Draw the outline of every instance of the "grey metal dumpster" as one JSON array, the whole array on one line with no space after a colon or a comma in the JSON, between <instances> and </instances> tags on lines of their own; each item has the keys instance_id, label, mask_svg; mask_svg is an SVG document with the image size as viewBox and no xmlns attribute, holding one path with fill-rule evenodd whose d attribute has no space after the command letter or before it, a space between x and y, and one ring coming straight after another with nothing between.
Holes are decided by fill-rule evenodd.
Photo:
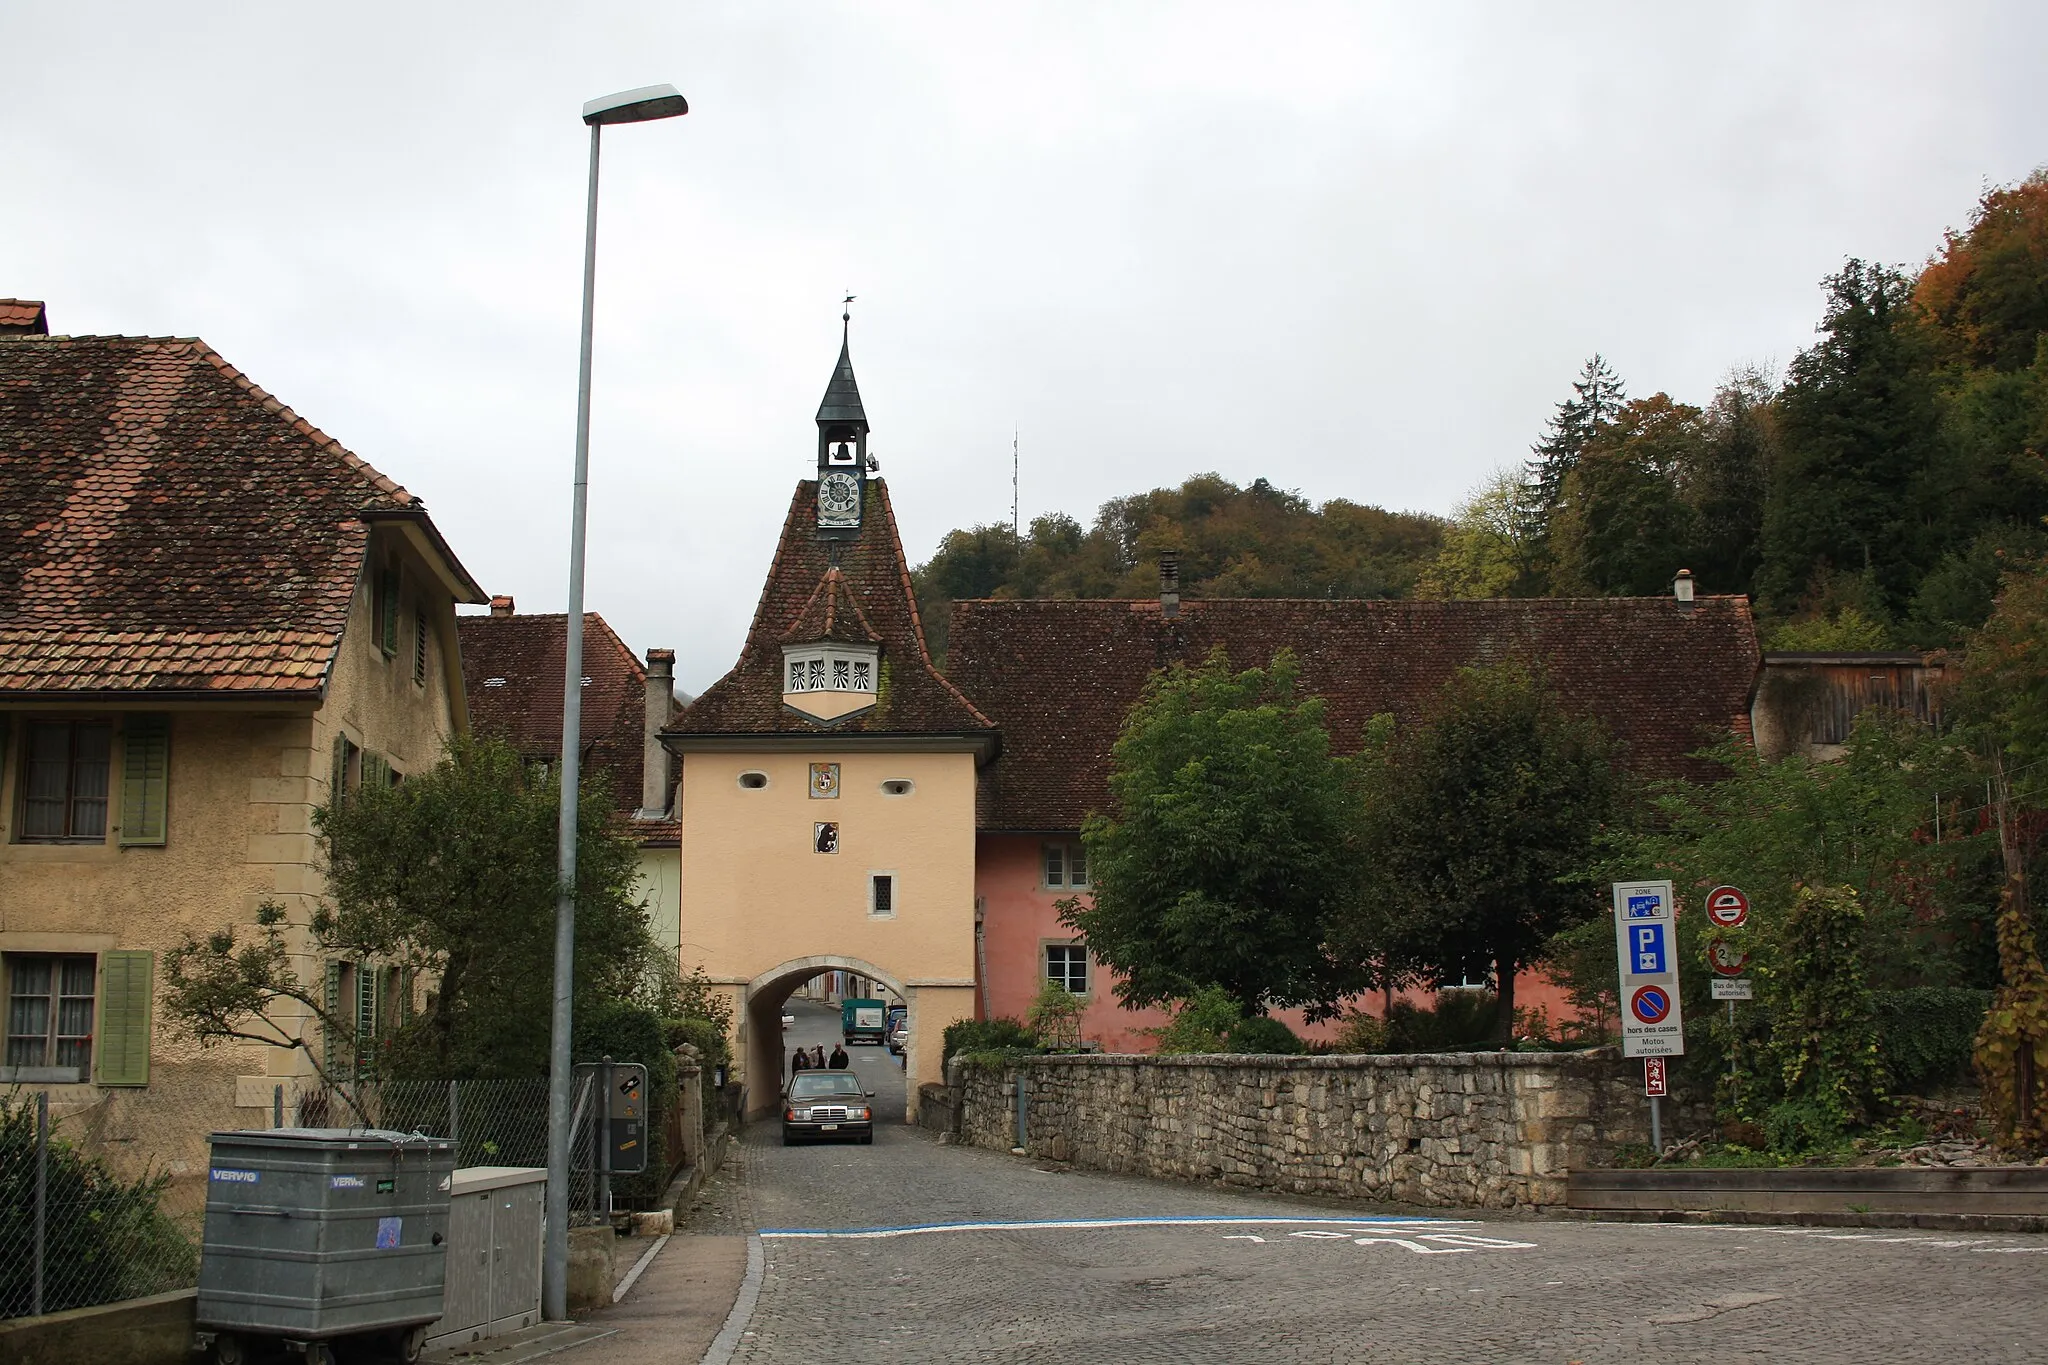
<instances>
[{"instance_id":1,"label":"grey metal dumpster","mask_svg":"<svg viewBox=\"0 0 2048 1365\"><path fill-rule=\"evenodd\" d=\"M379 1130L286 1128L213 1133L196 1311L201 1346L211 1345L221 1365L237 1365L250 1338L277 1338L305 1350L309 1365L329 1365L335 1338L386 1333L409 1360L417 1357L425 1326L441 1316L454 1144L447 1139Z\"/></svg>"}]
</instances>

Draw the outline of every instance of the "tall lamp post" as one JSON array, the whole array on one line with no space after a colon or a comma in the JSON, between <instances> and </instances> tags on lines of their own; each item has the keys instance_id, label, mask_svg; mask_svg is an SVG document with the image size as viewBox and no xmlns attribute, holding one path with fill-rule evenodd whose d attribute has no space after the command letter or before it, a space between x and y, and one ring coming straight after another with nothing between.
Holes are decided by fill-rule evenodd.
<instances>
[{"instance_id":1,"label":"tall lamp post","mask_svg":"<svg viewBox=\"0 0 2048 1365\"><path fill-rule=\"evenodd\" d=\"M580 774L580 714L583 638L583 601L600 138L603 126L671 118L689 112L685 99L672 85L656 85L591 100L582 108L590 139L579 375L567 613L558 836L558 892L553 991L548 1127L548 1168L543 1279L544 1316L554 1320L567 1319L568 1214L571 1129L571 1028L573 1007L577 809Z\"/></svg>"}]
</instances>

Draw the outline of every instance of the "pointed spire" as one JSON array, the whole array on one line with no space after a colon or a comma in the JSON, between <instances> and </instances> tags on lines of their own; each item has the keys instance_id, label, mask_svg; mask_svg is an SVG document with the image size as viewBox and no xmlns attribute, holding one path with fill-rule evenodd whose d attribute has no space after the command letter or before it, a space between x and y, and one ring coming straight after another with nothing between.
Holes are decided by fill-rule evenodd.
<instances>
[{"instance_id":1,"label":"pointed spire","mask_svg":"<svg viewBox=\"0 0 2048 1365\"><path fill-rule=\"evenodd\" d=\"M849 293L843 302L842 325L842 349L815 421L820 424L858 424L865 428L866 419L850 359L849 343L850 323L850 304L855 298Z\"/></svg>"}]
</instances>

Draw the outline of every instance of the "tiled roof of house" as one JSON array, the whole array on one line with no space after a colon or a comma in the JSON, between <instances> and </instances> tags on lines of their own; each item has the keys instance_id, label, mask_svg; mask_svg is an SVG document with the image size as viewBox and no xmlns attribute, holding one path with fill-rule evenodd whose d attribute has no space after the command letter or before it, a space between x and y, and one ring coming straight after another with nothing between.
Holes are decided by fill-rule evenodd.
<instances>
[{"instance_id":1,"label":"tiled roof of house","mask_svg":"<svg viewBox=\"0 0 2048 1365\"><path fill-rule=\"evenodd\" d=\"M344 628L369 540L368 515L425 517L419 500L279 402L197 338L0 336L0 693L134 692L320 694Z\"/></svg>"},{"instance_id":2,"label":"tiled roof of house","mask_svg":"<svg viewBox=\"0 0 2048 1365\"><path fill-rule=\"evenodd\" d=\"M836 552L838 573L850 597L858 600L861 621L882 644L882 678L875 706L830 724L832 734L984 735L991 731L990 721L931 665L885 484L869 479L861 533L853 541L820 541L815 530L816 481L798 483L740 660L683 712L669 729L677 737L821 733L818 724L782 703L782 646L803 638L790 632L829 593Z\"/></svg>"},{"instance_id":3,"label":"tiled roof of house","mask_svg":"<svg viewBox=\"0 0 2048 1365\"><path fill-rule=\"evenodd\" d=\"M40 301L9 298L0 298L0 333L11 334L47 334L48 329L44 303Z\"/></svg>"},{"instance_id":4,"label":"tiled roof of house","mask_svg":"<svg viewBox=\"0 0 2048 1365\"><path fill-rule=\"evenodd\" d=\"M782 642L791 644L826 640L866 644L880 643L882 638L873 628L841 569L835 566L827 570L798 616L782 634Z\"/></svg>"},{"instance_id":5,"label":"tiled roof of house","mask_svg":"<svg viewBox=\"0 0 2048 1365\"><path fill-rule=\"evenodd\" d=\"M504 738L523 754L553 760L561 748L566 614L460 615L457 624L472 731ZM643 777L646 669L598 613L585 613L584 644L581 732L588 768L604 767L611 775L614 807L628 817L639 807ZM636 837L658 837L660 822L635 822Z\"/></svg>"},{"instance_id":6,"label":"tiled roof of house","mask_svg":"<svg viewBox=\"0 0 2048 1365\"><path fill-rule=\"evenodd\" d=\"M1266 664L1282 646L1299 656L1302 688L1326 699L1326 721L1337 749L1354 752L1371 717L1388 711L1404 722L1423 714L1455 668L1519 657L1540 666L1569 707L1601 717L1622 741L1629 766L1642 774L1711 776L1711 766L1685 756L1742 723L1759 650L1746 598L1702 596L1689 612L1668 598L1458 601L1208 599L1184 603L1175 619L1163 618L1157 601L968 601L955 605L948 676L1002 728L1002 755L983 772L980 821L985 829L1068 831L1106 803L1109 754L1125 715L1152 671L1175 660L1197 662L1220 644L1238 668Z\"/></svg>"}]
</instances>

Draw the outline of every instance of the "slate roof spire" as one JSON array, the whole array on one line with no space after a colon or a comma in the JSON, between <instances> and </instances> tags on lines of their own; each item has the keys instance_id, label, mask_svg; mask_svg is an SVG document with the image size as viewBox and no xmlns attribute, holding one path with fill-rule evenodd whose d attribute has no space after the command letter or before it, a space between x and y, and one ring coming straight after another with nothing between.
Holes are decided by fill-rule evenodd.
<instances>
[{"instance_id":1,"label":"slate roof spire","mask_svg":"<svg viewBox=\"0 0 2048 1365\"><path fill-rule=\"evenodd\" d=\"M867 431L867 422L850 359L849 342L850 322L850 304L854 297L849 294L843 304L842 323L842 348L834 371L815 420L820 427L848 425L857 426L861 435Z\"/></svg>"}]
</instances>

